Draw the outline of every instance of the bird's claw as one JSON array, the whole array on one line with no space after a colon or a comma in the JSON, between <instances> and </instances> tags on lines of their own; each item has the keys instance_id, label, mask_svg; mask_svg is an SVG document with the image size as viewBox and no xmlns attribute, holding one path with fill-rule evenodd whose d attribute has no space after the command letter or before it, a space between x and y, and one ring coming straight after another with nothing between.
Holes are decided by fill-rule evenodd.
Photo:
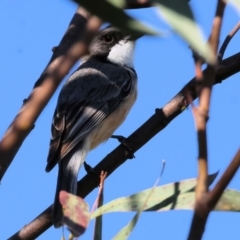
<instances>
[{"instance_id":1,"label":"bird's claw","mask_svg":"<svg viewBox=\"0 0 240 240\"><path fill-rule=\"evenodd\" d=\"M116 139L127 149L128 153L128 158L131 159L135 158L133 151L128 145L126 140L128 139L123 136L119 135L113 135L110 137Z\"/></svg>"},{"instance_id":2,"label":"bird's claw","mask_svg":"<svg viewBox=\"0 0 240 240\"><path fill-rule=\"evenodd\" d=\"M84 161L83 166L84 164L84 168L87 173L92 175L96 177L100 177L98 175L94 170L94 168L93 168L88 164Z\"/></svg>"}]
</instances>

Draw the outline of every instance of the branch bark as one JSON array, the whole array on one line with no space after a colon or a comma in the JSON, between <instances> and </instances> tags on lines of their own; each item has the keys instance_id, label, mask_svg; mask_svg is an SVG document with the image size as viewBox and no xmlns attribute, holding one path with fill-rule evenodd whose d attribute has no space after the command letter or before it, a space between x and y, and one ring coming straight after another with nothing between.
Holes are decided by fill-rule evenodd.
<instances>
[{"instance_id":1,"label":"branch bark","mask_svg":"<svg viewBox=\"0 0 240 240\"><path fill-rule=\"evenodd\" d=\"M185 85L178 94L171 99L162 109L156 109L155 114L151 116L148 120L133 133L126 140L129 147L135 152L148 142L153 137L168 125L171 121L185 110L188 106L188 102L185 94L187 91L191 94L191 98L194 100L197 96L195 88L195 77L190 82ZM26 240L35 239L50 227L51 227L52 223L51 219L52 207L50 206L37 217L33 221L26 225L19 231L9 238L9 240ZM107 177L128 159L128 153L122 145L119 145L98 164L94 169L95 173L100 173L102 170L108 173ZM225 79L240 71L240 53L238 53L220 62L219 66L216 72L215 84L220 83ZM78 189L77 196L85 197L99 185L99 180L88 174L78 182Z\"/></svg>"},{"instance_id":2,"label":"branch bark","mask_svg":"<svg viewBox=\"0 0 240 240\"><path fill-rule=\"evenodd\" d=\"M79 58L87 53L89 43L101 25L101 21L96 17L90 15L82 8L78 8L70 23L67 31L63 37L58 47L53 47L53 54L49 62L40 77L36 82L32 91L29 96L24 102L20 110L4 135L0 143L0 181L1 181L10 164L27 136L34 127L34 124L40 114L52 96L62 80Z\"/></svg>"},{"instance_id":3,"label":"branch bark","mask_svg":"<svg viewBox=\"0 0 240 240\"><path fill-rule=\"evenodd\" d=\"M216 73L215 66L208 65L205 74L203 74L203 78L199 79L202 85L199 94L199 107L193 107L193 113L195 121L198 139L198 179L196 189L196 196L194 212L193 218L188 238L188 240L194 240L201 239L204 232L206 221L207 223L208 216L211 210L209 207L207 200L209 196L208 191L208 156L207 133L207 122L209 118L209 113L212 90ZM222 23L226 4L222 0L218 0L216 10L215 16L213 20L212 29L208 42L211 47L216 59L217 59L217 54L219 43L219 38L222 26Z\"/></svg>"}]
</instances>

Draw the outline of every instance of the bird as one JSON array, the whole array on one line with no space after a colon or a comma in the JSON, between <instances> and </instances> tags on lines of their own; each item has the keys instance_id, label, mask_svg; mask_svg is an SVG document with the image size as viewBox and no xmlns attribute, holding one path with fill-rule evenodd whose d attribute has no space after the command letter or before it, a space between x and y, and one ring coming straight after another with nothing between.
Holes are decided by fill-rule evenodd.
<instances>
[{"instance_id":1,"label":"bird","mask_svg":"<svg viewBox=\"0 0 240 240\"><path fill-rule=\"evenodd\" d=\"M52 221L55 229L63 225L63 216L62 207L59 201L59 194L62 189L75 195L77 190L77 179L79 170L85 159L89 151L95 148L101 143L110 138L112 134L123 122L137 98L137 75L133 65L134 50L136 41L132 39L130 35L123 31L113 26L109 26L100 30L89 46L89 54L81 59L80 66L72 74L62 87L58 99L51 126L51 136L47 161L46 172L51 171L58 163L58 173L57 184L52 213Z\"/></svg>"}]
</instances>

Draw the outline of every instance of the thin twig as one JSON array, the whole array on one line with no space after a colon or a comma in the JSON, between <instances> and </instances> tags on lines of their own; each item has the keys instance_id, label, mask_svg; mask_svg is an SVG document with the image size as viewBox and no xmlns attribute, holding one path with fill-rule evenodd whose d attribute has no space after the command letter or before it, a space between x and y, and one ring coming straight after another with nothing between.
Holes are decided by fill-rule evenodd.
<instances>
[{"instance_id":1,"label":"thin twig","mask_svg":"<svg viewBox=\"0 0 240 240\"><path fill-rule=\"evenodd\" d=\"M240 23L239 21L236 25L227 36L224 41L219 51L218 55L218 59L219 61L222 60L226 49L231 40L238 31L240 28Z\"/></svg>"},{"instance_id":2,"label":"thin twig","mask_svg":"<svg viewBox=\"0 0 240 240\"><path fill-rule=\"evenodd\" d=\"M101 171L100 178L100 182L99 186L98 195L92 207L91 214L94 210L95 212L95 209L99 207L99 202L101 198L103 192L104 182L107 176L107 172Z\"/></svg>"},{"instance_id":3,"label":"thin twig","mask_svg":"<svg viewBox=\"0 0 240 240\"><path fill-rule=\"evenodd\" d=\"M211 209L213 209L217 203L225 189L228 185L234 176L237 170L239 169L240 165L240 149L239 149L234 157L226 170L215 186L212 190L208 195L209 202L208 205L209 205Z\"/></svg>"},{"instance_id":4,"label":"thin twig","mask_svg":"<svg viewBox=\"0 0 240 240\"><path fill-rule=\"evenodd\" d=\"M220 36L221 29L222 25L223 17L225 9L226 3L222 0L218 0L216 11L212 26L212 30L208 41L215 55L217 55L218 48Z\"/></svg>"},{"instance_id":5,"label":"thin twig","mask_svg":"<svg viewBox=\"0 0 240 240\"><path fill-rule=\"evenodd\" d=\"M98 194L97 198L92 208L92 212L97 208L101 207L103 204L104 199L103 198L104 182L107 176L107 172L101 171L100 178L100 182ZM94 232L93 240L101 240L102 238L102 215L101 215L97 217L95 221Z\"/></svg>"}]
</instances>

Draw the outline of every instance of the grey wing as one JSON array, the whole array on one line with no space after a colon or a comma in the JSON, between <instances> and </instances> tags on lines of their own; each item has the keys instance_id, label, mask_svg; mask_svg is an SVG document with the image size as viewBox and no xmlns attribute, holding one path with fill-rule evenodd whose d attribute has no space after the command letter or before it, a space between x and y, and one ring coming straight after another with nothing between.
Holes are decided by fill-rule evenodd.
<instances>
[{"instance_id":1,"label":"grey wing","mask_svg":"<svg viewBox=\"0 0 240 240\"><path fill-rule=\"evenodd\" d=\"M127 98L131 91L133 82L132 79L132 75L126 70L127 73L122 81L115 82L107 80L103 77L98 76L97 81L92 81L91 77L85 77L78 82L74 81L68 83L60 94L58 104L54 114L52 125L52 138L50 142L50 148L47 162L46 171L50 171L55 165L80 143L83 138L96 126L104 120L110 113L114 111L125 98ZM82 90L82 92L78 90Z\"/></svg>"}]
</instances>

